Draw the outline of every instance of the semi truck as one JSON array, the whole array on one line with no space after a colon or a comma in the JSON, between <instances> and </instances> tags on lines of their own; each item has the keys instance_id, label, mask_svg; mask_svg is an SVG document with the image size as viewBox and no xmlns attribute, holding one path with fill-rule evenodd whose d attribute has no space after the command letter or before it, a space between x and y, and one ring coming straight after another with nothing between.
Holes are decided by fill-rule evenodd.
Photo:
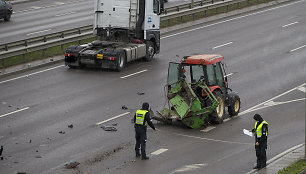
<instances>
[{"instance_id":1,"label":"semi truck","mask_svg":"<svg viewBox=\"0 0 306 174\"><path fill-rule=\"evenodd\" d=\"M151 61L155 54L158 54L160 50L160 14L163 12L164 4L163 0L94 0L94 15L93 30L98 39L90 43L81 45L74 45L67 48L65 52L65 64L71 68L81 68L88 65L120 71L123 69L127 62L142 58L146 61Z\"/></svg>"}]
</instances>

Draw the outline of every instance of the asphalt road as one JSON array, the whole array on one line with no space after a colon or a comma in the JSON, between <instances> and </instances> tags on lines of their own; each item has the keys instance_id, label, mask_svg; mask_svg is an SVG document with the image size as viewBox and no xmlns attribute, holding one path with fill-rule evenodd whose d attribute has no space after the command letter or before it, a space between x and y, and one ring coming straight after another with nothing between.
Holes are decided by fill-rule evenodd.
<instances>
[{"instance_id":1,"label":"asphalt road","mask_svg":"<svg viewBox=\"0 0 306 174\"><path fill-rule=\"evenodd\" d=\"M155 174L160 173L178 173L233 174L246 173L251 170L256 160L252 138L242 134L242 129L251 129L254 125L253 115L259 112L270 125L268 145L268 159L294 146L304 142L305 124L305 110L306 38L305 13L306 2L302 0L264 11L216 22L206 26L163 38L161 52L152 62L135 61L131 63L121 72L117 72L94 69L70 69L59 64L26 73L0 79L0 144L4 146L4 160L0 162L0 173L14 173L18 172L37 173L137 173ZM154 111L161 110L164 105L164 86L166 82L168 61L180 61L182 56L196 53L219 53L225 56L230 87L239 93L242 102L241 113L236 117L219 125L212 125L211 130L195 130L184 128L179 125L167 125L155 122L159 131L148 130L147 153L152 157L147 162L134 158L134 136L133 125L130 121L136 109L138 109L143 101L148 101ZM75 160L81 163L77 169L65 169L64 164ZM111 125L116 123L117 132L107 132L100 128L101 125ZM124 104L129 110L120 109ZM144 92L144 95L137 95L137 92ZM126 76L137 72L142 72L131 76ZM72 129L66 126L74 124Z\"/></svg>"},{"instance_id":2,"label":"asphalt road","mask_svg":"<svg viewBox=\"0 0 306 174\"><path fill-rule=\"evenodd\" d=\"M14 12L12 16L11 21L7 22L0 20L0 44L2 44L17 41L35 37L67 30L89 25L93 24L93 1L83 0L41 0L37 1L30 1L25 3L13 5ZM190 1L182 0L172 0L165 4L165 7L175 6L186 3L190 3Z\"/></svg>"}]
</instances>

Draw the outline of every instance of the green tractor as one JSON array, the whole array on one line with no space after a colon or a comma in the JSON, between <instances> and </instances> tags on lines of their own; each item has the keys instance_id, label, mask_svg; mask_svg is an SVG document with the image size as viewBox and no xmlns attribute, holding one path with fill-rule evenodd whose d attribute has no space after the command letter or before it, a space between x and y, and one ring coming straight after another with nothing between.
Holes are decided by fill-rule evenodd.
<instances>
[{"instance_id":1,"label":"green tractor","mask_svg":"<svg viewBox=\"0 0 306 174\"><path fill-rule=\"evenodd\" d=\"M225 107L228 107L228 112L230 116L234 116L238 115L240 108L240 97L229 88L228 87L227 77L225 73L223 63L221 62L224 58L223 56L215 54L202 54L204 55L185 56L180 63L170 62L168 70L167 91L167 97L169 108L165 108L158 112L159 116L152 116L153 119L166 122L171 122L175 120L180 121L188 127L196 129L206 125L209 123L218 124L222 123L225 117Z\"/></svg>"}]
</instances>

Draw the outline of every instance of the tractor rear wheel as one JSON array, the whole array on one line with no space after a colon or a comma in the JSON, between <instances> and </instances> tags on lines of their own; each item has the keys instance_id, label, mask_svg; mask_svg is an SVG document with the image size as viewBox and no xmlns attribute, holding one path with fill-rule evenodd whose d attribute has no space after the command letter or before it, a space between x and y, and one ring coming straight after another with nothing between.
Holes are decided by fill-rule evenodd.
<instances>
[{"instance_id":1,"label":"tractor rear wheel","mask_svg":"<svg viewBox=\"0 0 306 174\"><path fill-rule=\"evenodd\" d=\"M228 106L228 111L230 116L237 116L239 112L240 108L240 103L241 105L240 100L241 99L237 96L236 95L234 105Z\"/></svg>"},{"instance_id":2,"label":"tractor rear wheel","mask_svg":"<svg viewBox=\"0 0 306 174\"><path fill-rule=\"evenodd\" d=\"M211 115L212 118L211 119L213 123L217 124L221 124L223 122L225 115L225 105L224 98L220 91L214 91L213 93L217 100L219 104L217 108L215 109L214 110Z\"/></svg>"}]
</instances>

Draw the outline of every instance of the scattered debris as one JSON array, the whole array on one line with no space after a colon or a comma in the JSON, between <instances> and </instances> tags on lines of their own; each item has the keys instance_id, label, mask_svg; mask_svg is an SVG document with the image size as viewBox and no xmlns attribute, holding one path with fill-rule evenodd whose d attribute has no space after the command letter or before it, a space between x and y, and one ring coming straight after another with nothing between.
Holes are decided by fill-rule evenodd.
<instances>
[{"instance_id":1,"label":"scattered debris","mask_svg":"<svg viewBox=\"0 0 306 174\"><path fill-rule=\"evenodd\" d=\"M50 58L50 62L53 62L55 60L52 58Z\"/></svg>"},{"instance_id":2,"label":"scattered debris","mask_svg":"<svg viewBox=\"0 0 306 174\"><path fill-rule=\"evenodd\" d=\"M38 150L35 151L38 152Z\"/></svg>"},{"instance_id":3,"label":"scattered debris","mask_svg":"<svg viewBox=\"0 0 306 174\"><path fill-rule=\"evenodd\" d=\"M138 95L144 95L146 93L142 92L137 92Z\"/></svg>"},{"instance_id":4,"label":"scattered debris","mask_svg":"<svg viewBox=\"0 0 306 174\"><path fill-rule=\"evenodd\" d=\"M17 106L17 110L20 110L19 106L18 108Z\"/></svg>"},{"instance_id":5,"label":"scattered debris","mask_svg":"<svg viewBox=\"0 0 306 174\"><path fill-rule=\"evenodd\" d=\"M35 156L35 158L42 158L42 156Z\"/></svg>"},{"instance_id":6,"label":"scattered debris","mask_svg":"<svg viewBox=\"0 0 306 174\"><path fill-rule=\"evenodd\" d=\"M2 156L3 148L3 146L1 146L0 149L0 156Z\"/></svg>"},{"instance_id":7,"label":"scattered debris","mask_svg":"<svg viewBox=\"0 0 306 174\"><path fill-rule=\"evenodd\" d=\"M12 107L12 105L7 106L10 107Z\"/></svg>"},{"instance_id":8,"label":"scattered debris","mask_svg":"<svg viewBox=\"0 0 306 174\"><path fill-rule=\"evenodd\" d=\"M68 128L73 128L73 124L69 125L68 124Z\"/></svg>"},{"instance_id":9,"label":"scattered debris","mask_svg":"<svg viewBox=\"0 0 306 174\"><path fill-rule=\"evenodd\" d=\"M117 123L113 123L112 126L117 126L119 124Z\"/></svg>"},{"instance_id":10,"label":"scattered debris","mask_svg":"<svg viewBox=\"0 0 306 174\"><path fill-rule=\"evenodd\" d=\"M17 174L26 174L26 172L17 172Z\"/></svg>"},{"instance_id":11,"label":"scattered debris","mask_svg":"<svg viewBox=\"0 0 306 174\"><path fill-rule=\"evenodd\" d=\"M0 157L1 160L5 159L3 158L5 157Z\"/></svg>"},{"instance_id":12,"label":"scattered debris","mask_svg":"<svg viewBox=\"0 0 306 174\"><path fill-rule=\"evenodd\" d=\"M32 142L30 138L29 143L31 143Z\"/></svg>"},{"instance_id":13,"label":"scattered debris","mask_svg":"<svg viewBox=\"0 0 306 174\"><path fill-rule=\"evenodd\" d=\"M71 162L68 164L63 165L68 169L75 168L76 167L81 163L77 162Z\"/></svg>"},{"instance_id":14,"label":"scattered debris","mask_svg":"<svg viewBox=\"0 0 306 174\"><path fill-rule=\"evenodd\" d=\"M65 132L63 131L58 132L61 134L65 134Z\"/></svg>"},{"instance_id":15,"label":"scattered debris","mask_svg":"<svg viewBox=\"0 0 306 174\"><path fill-rule=\"evenodd\" d=\"M103 125L100 127L106 131L117 131L117 128L116 128L112 126L103 126Z\"/></svg>"},{"instance_id":16,"label":"scattered debris","mask_svg":"<svg viewBox=\"0 0 306 174\"><path fill-rule=\"evenodd\" d=\"M124 104L122 107L122 110L127 110L128 109Z\"/></svg>"}]
</instances>

